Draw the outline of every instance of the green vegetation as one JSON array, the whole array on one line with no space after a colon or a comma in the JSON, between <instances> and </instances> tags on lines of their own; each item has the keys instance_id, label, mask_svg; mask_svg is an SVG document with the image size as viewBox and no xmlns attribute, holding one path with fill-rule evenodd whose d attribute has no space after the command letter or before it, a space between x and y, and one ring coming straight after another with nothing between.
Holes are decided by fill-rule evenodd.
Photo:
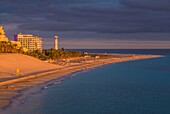
<instances>
[{"instance_id":1,"label":"green vegetation","mask_svg":"<svg viewBox=\"0 0 170 114\"><path fill-rule=\"evenodd\" d=\"M29 55L33 56L42 60L47 60L51 59L52 60L61 59L72 58L76 57L80 57L83 55L79 52L69 51L65 51L63 47L61 50L49 49L44 50L41 52L40 50L36 50L32 52L29 53Z\"/></svg>"},{"instance_id":2,"label":"green vegetation","mask_svg":"<svg viewBox=\"0 0 170 114\"><path fill-rule=\"evenodd\" d=\"M61 48L61 50L50 49L42 50L44 51L36 50L32 52L29 52L29 51L26 53L24 52L22 48L18 48L17 45L13 44L9 41L10 42L0 42L0 53L17 53L26 54L42 60L47 60L51 59L52 60L61 59L72 58L76 57L80 57L83 55L79 52L69 51L65 51L64 48Z\"/></svg>"},{"instance_id":3,"label":"green vegetation","mask_svg":"<svg viewBox=\"0 0 170 114\"><path fill-rule=\"evenodd\" d=\"M18 44L12 44L9 40L8 42L4 41L1 41L0 44L0 53L23 53L24 55L24 52L22 48L18 48L17 45Z\"/></svg>"}]
</instances>

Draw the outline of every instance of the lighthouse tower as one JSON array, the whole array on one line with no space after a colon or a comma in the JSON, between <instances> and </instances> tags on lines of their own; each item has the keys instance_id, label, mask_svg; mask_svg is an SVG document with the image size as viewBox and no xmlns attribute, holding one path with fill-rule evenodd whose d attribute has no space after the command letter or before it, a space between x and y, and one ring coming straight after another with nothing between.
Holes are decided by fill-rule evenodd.
<instances>
[{"instance_id":1,"label":"lighthouse tower","mask_svg":"<svg viewBox=\"0 0 170 114\"><path fill-rule=\"evenodd\" d=\"M59 49L58 42L58 36L54 36L54 49L57 50Z\"/></svg>"}]
</instances>

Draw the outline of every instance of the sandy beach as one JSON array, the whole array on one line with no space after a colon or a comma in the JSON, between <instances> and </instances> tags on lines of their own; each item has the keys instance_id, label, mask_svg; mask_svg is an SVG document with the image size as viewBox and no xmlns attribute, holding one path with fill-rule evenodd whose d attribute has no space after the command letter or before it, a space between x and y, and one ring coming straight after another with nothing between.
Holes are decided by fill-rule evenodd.
<instances>
[{"instance_id":1,"label":"sandy beach","mask_svg":"<svg viewBox=\"0 0 170 114\"><path fill-rule=\"evenodd\" d=\"M84 57L71 59L67 59L58 61L53 61L53 63L48 63L37 59L26 55L16 54L0 54L0 64L1 62L0 71L0 111L4 110L7 108L6 106L12 105L14 100L20 98L22 99L22 95L24 94L24 90L37 87L39 85L41 89L45 89L43 84L46 83L47 85L51 83L57 84L61 81L63 77L69 74L80 71L96 67L108 64L134 60L147 59L160 57L162 56L156 55L142 55L114 54L106 56L103 56L99 58L93 57ZM20 75L16 75L15 71L16 69L20 69ZM56 80L56 79L60 79L61 80ZM35 92L37 91L36 89Z\"/></svg>"}]
</instances>

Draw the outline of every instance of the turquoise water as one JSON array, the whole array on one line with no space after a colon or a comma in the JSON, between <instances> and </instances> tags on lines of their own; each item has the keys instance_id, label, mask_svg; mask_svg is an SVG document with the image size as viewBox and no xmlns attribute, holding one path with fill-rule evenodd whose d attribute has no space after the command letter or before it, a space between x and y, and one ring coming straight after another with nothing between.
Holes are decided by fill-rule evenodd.
<instances>
[{"instance_id":1,"label":"turquoise water","mask_svg":"<svg viewBox=\"0 0 170 114\"><path fill-rule=\"evenodd\" d=\"M142 60L134 61L112 64L82 72L76 74L76 76L67 79L61 83L57 85L53 85L48 87L47 89L28 97L24 103L20 103L17 107L9 108L7 113L16 114L170 114L170 55L166 53L166 57L153 59Z\"/></svg>"}]
</instances>

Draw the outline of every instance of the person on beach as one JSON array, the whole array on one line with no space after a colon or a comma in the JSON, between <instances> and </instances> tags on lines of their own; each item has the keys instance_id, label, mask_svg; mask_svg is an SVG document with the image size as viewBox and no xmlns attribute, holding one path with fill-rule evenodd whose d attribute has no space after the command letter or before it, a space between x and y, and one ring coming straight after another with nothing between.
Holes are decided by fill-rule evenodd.
<instances>
[{"instance_id":1,"label":"person on beach","mask_svg":"<svg viewBox=\"0 0 170 114\"><path fill-rule=\"evenodd\" d=\"M12 86L11 86L13 90L14 88L13 84Z\"/></svg>"}]
</instances>

